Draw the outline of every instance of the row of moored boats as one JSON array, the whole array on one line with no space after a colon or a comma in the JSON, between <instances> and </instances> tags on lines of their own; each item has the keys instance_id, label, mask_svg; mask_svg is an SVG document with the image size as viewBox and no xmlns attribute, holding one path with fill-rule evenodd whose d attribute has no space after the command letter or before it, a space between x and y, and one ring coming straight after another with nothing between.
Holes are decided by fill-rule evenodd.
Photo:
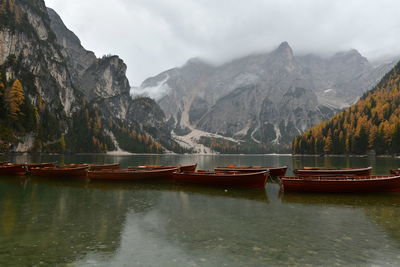
<instances>
[{"instance_id":1,"label":"row of moored boats","mask_svg":"<svg viewBox=\"0 0 400 267\"><path fill-rule=\"evenodd\" d=\"M196 170L198 164L184 165L146 165L129 167L124 169L118 164L106 164L102 165L94 164L72 164L61 167L57 166L53 163L38 163L14 164L5 162L0 164L0 175L30 175L42 177L57 178L67 177L70 178L87 178L91 180L140 181L165 180L173 180L179 182L208 185L223 186L263 187L264 187L269 176L282 176L286 174L287 166L279 167L245 167L230 165L223 167L219 167L212 171L204 170Z\"/></svg>"},{"instance_id":2,"label":"row of moored boats","mask_svg":"<svg viewBox=\"0 0 400 267\"><path fill-rule=\"evenodd\" d=\"M212 171L204 170L196 170L197 164L185 165L146 165L130 167L124 169L120 168L120 164L72 164L61 167L53 163L35 163L15 164L4 162L0 164L0 175L32 175L42 177L56 178L65 177L87 178L93 180L114 180L137 181L170 180L178 182L207 185L222 186L264 187L270 176L277 177L282 191L319 192L400 192L400 169L392 170L390 175L371 176L372 167L362 168L331 169L312 167L306 167L294 170L295 177L286 177L287 166L275 167L251 166L242 166L230 165L216 168Z\"/></svg>"}]
</instances>

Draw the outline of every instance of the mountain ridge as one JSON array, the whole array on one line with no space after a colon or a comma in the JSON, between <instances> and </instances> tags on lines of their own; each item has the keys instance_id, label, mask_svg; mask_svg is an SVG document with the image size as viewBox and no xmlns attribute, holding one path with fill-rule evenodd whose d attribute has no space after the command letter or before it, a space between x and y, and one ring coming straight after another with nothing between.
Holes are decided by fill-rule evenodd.
<instances>
[{"instance_id":1,"label":"mountain ridge","mask_svg":"<svg viewBox=\"0 0 400 267\"><path fill-rule=\"evenodd\" d=\"M253 54L216 66L200 59L190 60L180 68L175 68L145 80L141 86L140 91L145 92L147 88L167 89L158 100L175 132L181 135L186 135L193 129L245 141L241 146L254 142L266 147L261 150L269 153L275 150L274 145L279 145L283 148L288 148L295 133L303 131L333 115L341 109L355 102L365 91L373 86L390 68L390 64L374 66L355 49L337 53L328 58L315 55L297 56L287 42L283 42L273 52ZM297 88L304 88L304 97L292 95L287 94Z\"/></svg>"}]
</instances>

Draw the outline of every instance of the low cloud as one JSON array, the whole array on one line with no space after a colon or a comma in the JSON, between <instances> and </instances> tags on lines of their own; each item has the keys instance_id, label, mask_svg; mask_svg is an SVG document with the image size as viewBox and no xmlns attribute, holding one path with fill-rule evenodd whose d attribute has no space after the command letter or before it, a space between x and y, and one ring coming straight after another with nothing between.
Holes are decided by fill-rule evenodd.
<instances>
[{"instance_id":1,"label":"low cloud","mask_svg":"<svg viewBox=\"0 0 400 267\"><path fill-rule=\"evenodd\" d=\"M169 76L166 76L164 80L160 81L152 86L148 86L134 87L131 88L131 95L134 96L145 96L158 100L162 98L164 96L169 92L170 88L167 83Z\"/></svg>"},{"instance_id":2,"label":"low cloud","mask_svg":"<svg viewBox=\"0 0 400 267\"><path fill-rule=\"evenodd\" d=\"M250 0L246 1L224 0L217 1L209 0L84 0L47 0L46 4L58 12L68 27L76 33L86 48L93 51L99 56L110 53L119 55L128 65L128 74L131 84L140 85L145 78L155 75L167 69L184 64L187 59L194 57L204 58L215 63L220 63L236 57L256 52L270 51L284 41L288 41L297 53L331 54L335 52L356 48L364 55L372 59L390 55L400 55L400 24L398 17L400 2L393 0L337 0L333 1L315 0Z\"/></svg>"}]
</instances>

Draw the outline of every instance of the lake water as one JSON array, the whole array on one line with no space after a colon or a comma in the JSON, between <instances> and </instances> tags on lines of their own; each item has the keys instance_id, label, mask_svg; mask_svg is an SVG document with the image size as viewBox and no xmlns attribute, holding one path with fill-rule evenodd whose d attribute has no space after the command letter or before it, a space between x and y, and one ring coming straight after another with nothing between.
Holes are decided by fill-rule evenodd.
<instances>
[{"instance_id":1,"label":"lake water","mask_svg":"<svg viewBox=\"0 0 400 267\"><path fill-rule=\"evenodd\" d=\"M177 185L169 183L154 183L150 184L89 182L80 180L66 180L31 178L0 177L0 266L210 266L272 266L287 265L336 266L361 265L400 266L400 194L327 194L281 194L277 183L269 182L264 190L198 187ZM389 169L400 167L400 159L390 158L302 157L280 156L242 156L148 155L122 156L91 155L59 156L19 156L9 157L0 155L0 161L9 160L16 162L40 162L56 161L61 164L74 163L107 163L120 162L123 167L144 164L184 164L197 162L200 169L208 169L227 164L289 166L288 175L292 174L292 169L304 166L346 167L358 167L373 166L375 174L387 174Z\"/></svg>"}]
</instances>

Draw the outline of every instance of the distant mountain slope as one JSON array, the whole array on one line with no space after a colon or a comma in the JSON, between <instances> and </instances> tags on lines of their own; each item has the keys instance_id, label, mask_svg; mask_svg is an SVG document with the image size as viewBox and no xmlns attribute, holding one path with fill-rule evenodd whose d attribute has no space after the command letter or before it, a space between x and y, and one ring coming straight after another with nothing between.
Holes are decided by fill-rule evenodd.
<instances>
[{"instance_id":1,"label":"distant mountain slope","mask_svg":"<svg viewBox=\"0 0 400 267\"><path fill-rule=\"evenodd\" d=\"M269 53L252 55L234 60L220 66L213 66L199 59L190 60L182 67L169 70L144 81L140 88L142 92L156 88L165 92L164 96L158 100L176 134L186 137L194 129L238 140L240 145L234 146L233 151L244 152L241 148L245 146L258 147L257 152L275 151L288 147L294 137L320 122L329 118L341 109L353 103L367 90L372 88L394 64L374 66L355 50L338 53L328 59L314 55L296 56L287 42L283 42L276 50Z\"/></svg>"},{"instance_id":2,"label":"distant mountain slope","mask_svg":"<svg viewBox=\"0 0 400 267\"><path fill-rule=\"evenodd\" d=\"M0 2L0 152L14 151L19 152L101 152L117 150L123 150L131 152L145 152L184 151L172 138L164 114L156 102L147 98L131 99L129 82L125 74L127 67L118 56L107 56L99 59L91 52L84 49L76 35L66 28L60 17L52 9L47 9L43 0L5 0Z\"/></svg>"},{"instance_id":3,"label":"distant mountain slope","mask_svg":"<svg viewBox=\"0 0 400 267\"><path fill-rule=\"evenodd\" d=\"M323 153L334 154L342 154L346 153L357 154L364 154L371 149L375 151L379 154L400 154L400 61L389 73L384 76L374 89L366 93L358 102L332 118L312 128L301 135L296 137L293 142L293 153L310 154L319 154Z\"/></svg>"}]
</instances>

